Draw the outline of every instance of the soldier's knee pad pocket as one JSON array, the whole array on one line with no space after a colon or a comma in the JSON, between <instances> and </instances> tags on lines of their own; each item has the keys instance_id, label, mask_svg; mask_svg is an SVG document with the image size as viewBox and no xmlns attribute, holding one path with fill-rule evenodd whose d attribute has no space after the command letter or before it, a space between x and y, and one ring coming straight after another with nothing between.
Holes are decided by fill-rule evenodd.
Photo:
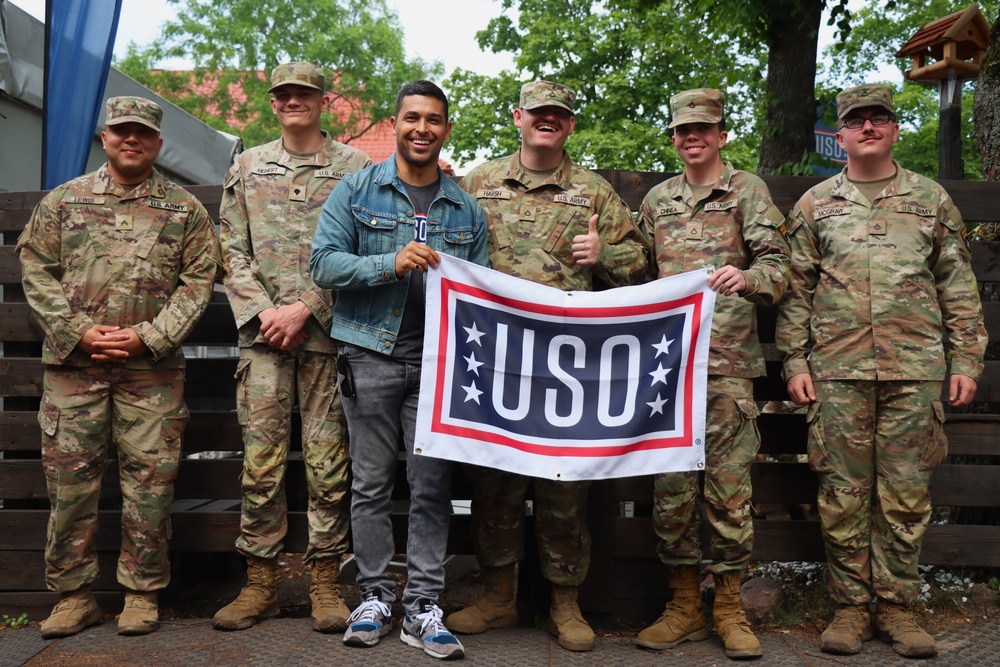
<instances>
[{"instance_id":1,"label":"soldier's knee pad pocket","mask_svg":"<svg viewBox=\"0 0 1000 667\"><path fill-rule=\"evenodd\" d=\"M833 468L831 464L825 440L824 425L822 414L822 404L819 400L810 404L806 417L808 429L808 442L807 449L810 468L815 472L820 473L832 472Z\"/></svg>"},{"instance_id":2,"label":"soldier's knee pad pocket","mask_svg":"<svg viewBox=\"0 0 1000 667\"><path fill-rule=\"evenodd\" d=\"M943 463L947 456L947 438L944 432L945 413L942 401L931 401L931 428L920 461L920 470L931 470Z\"/></svg>"}]
</instances>

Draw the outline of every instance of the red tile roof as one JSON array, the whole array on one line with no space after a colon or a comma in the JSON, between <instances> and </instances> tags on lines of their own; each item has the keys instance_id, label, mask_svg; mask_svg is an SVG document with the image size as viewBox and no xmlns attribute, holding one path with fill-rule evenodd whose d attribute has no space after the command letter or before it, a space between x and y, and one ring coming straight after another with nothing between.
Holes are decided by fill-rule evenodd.
<instances>
[{"instance_id":1,"label":"red tile roof","mask_svg":"<svg viewBox=\"0 0 1000 667\"><path fill-rule=\"evenodd\" d=\"M388 120L382 120L365 129L360 127L354 132L349 132L334 139L360 149L368 155L374 163L382 162L389 158L396 150L396 138ZM328 111L342 120L347 118L352 110L351 102L338 94L334 98ZM196 83L192 80L191 89L194 93L207 96L217 87L218 81L206 75L201 83ZM239 83L232 83L228 87L229 96L242 102L246 96ZM230 109L226 122L234 128L241 129L246 125L246 121L238 117ZM455 175L452 166L444 160L439 160L439 164L446 175ZM207 105L206 112L213 114L219 114L216 105ZM266 79L266 73L261 71L256 74L262 79ZM195 73L190 72L192 79Z\"/></svg>"}]
</instances>

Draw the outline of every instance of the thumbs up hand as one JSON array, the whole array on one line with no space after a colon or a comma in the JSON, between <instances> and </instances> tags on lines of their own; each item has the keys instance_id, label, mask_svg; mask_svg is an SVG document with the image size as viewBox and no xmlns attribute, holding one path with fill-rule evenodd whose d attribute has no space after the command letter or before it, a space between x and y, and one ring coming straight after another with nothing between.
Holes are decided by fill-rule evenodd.
<instances>
[{"instance_id":1,"label":"thumbs up hand","mask_svg":"<svg viewBox=\"0 0 1000 667\"><path fill-rule=\"evenodd\" d=\"M594 214L589 221L587 234L574 236L572 246L574 259L577 264L583 266L595 266L598 262L600 252L602 243L597 231L597 225L598 215Z\"/></svg>"}]
</instances>

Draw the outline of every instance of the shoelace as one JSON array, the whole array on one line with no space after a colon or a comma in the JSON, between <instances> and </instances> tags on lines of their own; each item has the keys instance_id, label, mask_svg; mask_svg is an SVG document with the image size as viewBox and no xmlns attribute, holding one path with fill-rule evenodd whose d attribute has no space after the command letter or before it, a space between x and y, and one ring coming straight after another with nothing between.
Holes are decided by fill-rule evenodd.
<instances>
[{"instance_id":1,"label":"shoelace","mask_svg":"<svg viewBox=\"0 0 1000 667\"><path fill-rule=\"evenodd\" d=\"M339 582L335 581L334 572L333 568L320 568L316 570L315 588L314 592L319 600L323 602L331 602L336 600L340 593Z\"/></svg>"},{"instance_id":2,"label":"shoelace","mask_svg":"<svg viewBox=\"0 0 1000 667\"><path fill-rule=\"evenodd\" d=\"M862 616L861 612L853 610L842 610L837 612L830 626L834 628L854 630L857 624L857 619Z\"/></svg>"},{"instance_id":3,"label":"shoelace","mask_svg":"<svg viewBox=\"0 0 1000 667\"><path fill-rule=\"evenodd\" d=\"M420 634L424 636L429 625L432 634L435 635L446 633L450 634L446 627L442 622L443 612L437 605L432 604L427 606L424 612L416 615L415 620L420 622Z\"/></svg>"},{"instance_id":4,"label":"shoelace","mask_svg":"<svg viewBox=\"0 0 1000 667\"><path fill-rule=\"evenodd\" d=\"M383 618L389 616L391 611L388 605L383 602L376 597L371 597L364 600L352 613L349 618L349 622L353 623L362 621L369 622L373 622L377 619L376 614L380 614Z\"/></svg>"},{"instance_id":5,"label":"shoelace","mask_svg":"<svg viewBox=\"0 0 1000 667\"><path fill-rule=\"evenodd\" d=\"M126 608L136 608L145 609L151 606L146 600L146 599L140 596L129 596L126 604Z\"/></svg>"},{"instance_id":6,"label":"shoelace","mask_svg":"<svg viewBox=\"0 0 1000 667\"><path fill-rule=\"evenodd\" d=\"M319 601L323 603L331 603L337 600L339 593L339 587L327 588L320 587L315 590L314 593Z\"/></svg>"},{"instance_id":7,"label":"shoelace","mask_svg":"<svg viewBox=\"0 0 1000 667\"><path fill-rule=\"evenodd\" d=\"M884 615L889 617L890 621L900 629L921 631L911 613L900 607L890 607L884 611Z\"/></svg>"}]
</instances>

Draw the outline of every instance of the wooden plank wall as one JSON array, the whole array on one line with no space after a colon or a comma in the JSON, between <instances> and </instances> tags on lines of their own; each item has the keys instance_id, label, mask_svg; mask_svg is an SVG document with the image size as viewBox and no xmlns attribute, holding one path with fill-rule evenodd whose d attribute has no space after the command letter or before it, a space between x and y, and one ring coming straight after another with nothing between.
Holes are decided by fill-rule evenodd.
<instances>
[{"instance_id":1,"label":"wooden plank wall","mask_svg":"<svg viewBox=\"0 0 1000 667\"><path fill-rule=\"evenodd\" d=\"M5 349L0 361L0 396L4 401L0 427L0 609L43 617L55 599L44 588L42 560L48 504L39 458L40 440L36 414L41 391L40 329L32 319L20 287L20 266L13 255L14 243L43 192L0 193L0 286L0 339ZM187 342L205 356L190 359L185 394L193 414L183 442L185 455L176 488L172 550L178 553L232 552L239 521L240 432L234 413L235 330L232 315L219 287L212 305ZM658 614L665 592L665 569L657 562L651 523L652 477L595 482L589 504L594 546L591 573L581 599L590 618L600 625L647 620ZM795 456L805 453L805 424L802 414L777 411L761 416L762 452L772 456L754 468L754 502L758 512L754 558L761 560L823 560L818 523L799 510L815 501L816 477ZM947 425L952 457L934 474L932 494L937 504L968 508L1000 508L1000 466L996 458L1000 416L1000 362L989 362L977 395L985 414L951 416ZM927 533L922 562L971 567L1000 565L1000 527L989 525L933 525ZM118 528L120 495L114 464L105 474L98 546L101 552L102 573L97 589L117 592L113 563L120 541ZM1000 183L957 182L944 182L968 221L1000 221ZM288 470L287 487L291 512L287 550L302 552L306 548L304 471L300 455L293 454ZM636 210L646 191L669 175L650 172L600 171ZM1000 243L974 243L974 269L981 283L1000 282ZM820 179L766 177L777 205L787 212L800 195ZM756 382L755 397L773 408L787 398L776 357L768 361L768 376ZM544 606L547 593L537 569L523 568L521 596ZM455 515L450 536L450 553L469 554L468 516ZM400 475L394 531L401 552L405 543L405 475ZM216 217L222 188L216 185L189 188ZM984 308L991 339L1000 335L1000 304L988 303ZM773 342L774 312L761 310L762 336L766 343ZM468 485L459 474L454 497L469 498ZM205 451L229 453L231 459L190 458Z\"/></svg>"}]
</instances>

